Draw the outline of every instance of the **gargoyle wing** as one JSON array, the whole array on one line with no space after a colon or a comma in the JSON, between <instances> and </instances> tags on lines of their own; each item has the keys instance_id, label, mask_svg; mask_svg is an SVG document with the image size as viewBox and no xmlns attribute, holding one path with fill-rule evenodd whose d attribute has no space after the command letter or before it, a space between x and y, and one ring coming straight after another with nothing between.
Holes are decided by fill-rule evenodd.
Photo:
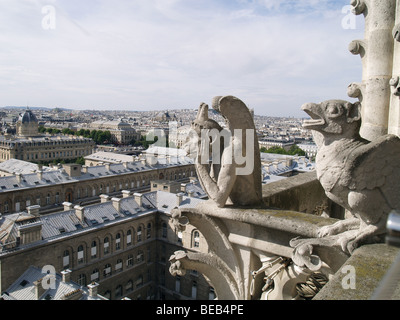
<instances>
[{"instance_id":1,"label":"gargoyle wing","mask_svg":"<svg viewBox=\"0 0 400 320\"><path fill-rule=\"evenodd\" d=\"M360 146L351 153L346 162L341 178L341 184L347 186L350 190L357 191L361 191L365 189L372 190L379 188L391 208L400 208L400 139L394 135L385 135L367 144Z\"/></svg>"}]
</instances>

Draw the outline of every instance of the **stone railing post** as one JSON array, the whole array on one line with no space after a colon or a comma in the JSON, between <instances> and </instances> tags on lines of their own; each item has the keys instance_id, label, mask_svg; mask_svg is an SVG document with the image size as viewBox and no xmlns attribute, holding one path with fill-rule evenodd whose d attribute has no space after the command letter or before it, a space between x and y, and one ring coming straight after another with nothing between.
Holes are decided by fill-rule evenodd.
<instances>
[{"instance_id":1,"label":"stone railing post","mask_svg":"<svg viewBox=\"0 0 400 320\"><path fill-rule=\"evenodd\" d=\"M350 51L354 54L360 54L363 61L363 71L361 89L362 93L362 115L363 123L360 132L362 137L369 140L373 140L388 133L389 111L391 88L389 84L393 70L393 57L394 51L393 46L394 42L392 34L395 20L395 14L396 0L352 0L353 11L355 15L363 14L365 18L365 39L353 41L350 47Z\"/></svg>"}]
</instances>

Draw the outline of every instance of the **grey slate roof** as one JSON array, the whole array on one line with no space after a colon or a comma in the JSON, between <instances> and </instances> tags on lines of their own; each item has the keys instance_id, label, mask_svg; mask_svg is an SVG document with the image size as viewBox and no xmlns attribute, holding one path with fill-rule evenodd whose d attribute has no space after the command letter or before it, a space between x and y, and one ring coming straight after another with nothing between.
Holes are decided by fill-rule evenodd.
<instances>
[{"instance_id":1,"label":"grey slate roof","mask_svg":"<svg viewBox=\"0 0 400 320\"><path fill-rule=\"evenodd\" d=\"M0 255L16 250L20 250L45 243L65 237L69 237L79 233L98 228L105 227L111 224L126 220L134 219L141 216L160 211L161 212L170 213L177 205L177 194L158 191L143 194L142 199L142 207L138 204L133 196L119 199L120 207L119 213L114 206L112 200L103 203L91 205L84 208L85 221L80 221L75 213L75 209L41 216L32 220L32 223L41 223L42 227L42 240L35 243L15 247L18 235L18 228L21 220L35 218L24 212L0 217ZM183 196L183 200L180 207L194 207L198 203L204 200L198 198Z\"/></svg>"},{"instance_id":2,"label":"grey slate roof","mask_svg":"<svg viewBox=\"0 0 400 320\"><path fill-rule=\"evenodd\" d=\"M127 169L123 164L110 164L110 169L105 165L95 166L87 168L87 173L82 172L82 175L78 177L71 177L66 173L64 169L60 169L51 171L46 171L42 173L42 180L37 173L27 174L23 174L19 182L16 176L0 177L0 192L4 192L18 190L35 187L52 185L71 182L85 181L97 178L137 172L143 172L163 168L167 168L193 164L192 160L188 158L177 158L175 159L171 159L170 163L167 163L166 159L160 159L158 163L154 165L143 164L140 162L134 162L128 163Z\"/></svg>"},{"instance_id":3,"label":"grey slate roof","mask_svg":"<svg viewBox=\"0 0 400 320\"><path fill-rule=\"evenodd\" d=\"M41 272L43 271L37 267L31 266L6 290L7 293L2 296L4 300L23 300L27 301L32 300L38 300L36 297L34 282L43 278L46 274ZM98 295L97 297L90 297L86 289L73 282L66 283L62 281L62 276L58 274L55 274L55 288L46 290L43 293L39 298L39 300L44 300L48 299L55 300L61 300L66 294L70 294L78 290L82 290L82 297L78 300L107 300L103 297Z\"/></svg>"}]
</instances>

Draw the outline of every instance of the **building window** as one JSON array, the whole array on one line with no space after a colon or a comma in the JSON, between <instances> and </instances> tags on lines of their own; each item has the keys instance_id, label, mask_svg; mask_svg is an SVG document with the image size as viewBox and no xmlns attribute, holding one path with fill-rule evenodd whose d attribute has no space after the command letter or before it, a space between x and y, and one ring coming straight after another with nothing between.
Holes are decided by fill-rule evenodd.
<instances>
[{"instance_id":1,"label":"building window","mask_svg":"<svg viewBox=\"0 0 400 320\"><path fill-rule=\"evenodd\" d=\"M104 240L104 254L106 254L110 253L110 248L109 239L107 236Z\"/></svg>"},{"instance_id":2,"label":"building window","mask_svg":"<svg viewBox=\"0 0 400 320\"><path fill-rule=\"evenodd\" d=\"M115 267L115 271L117 272L121 272L122 270L123 263L122 259L118 259Z\"/></svg>"},{"instance_id":3,"label":"building window","mask_svg":"<svg viewBox=\"0 0 400 320\"><path fill-rule=\"evenodd\" d=\"M69 268L70 264L70 254L68 250L65 250L63 254L63 268L65 269Z\"/></svg>"},{"instance_id":4,"label":"building window","mask_svg":"<svg viewBox=\"0 0 400 320\"><path fill-rule=\"evenodd\" d=\"M110 264L106 264L104 268L103 274L105 278L106 277L107 277L111 275L111 266Z\"/></svg>"},{"instance_id":5,"label":"building window","mask_svg":"<svg viewBox=\"0 0 400 320\"><path fill-rule=\"evenodd\" d=\"M197 297L197 283L198 282L194 281L192 283L192 288L191 297L194 299L198 298Z\"/></svg>"},{"instance_id":6,"label":"building window","mask_svg":"<svg viewBox=\"0 0 400 320\"><path fill-rule=\"evenodd\" d=\"M139 263L144 261L144 255L143 251L139 250L137 256L137 262Z\"/></svg>"},{"instance_id":7,"label":"building window","mask_svg":"<svg viewBox=\"0 0 400 320\"><path fill-rule=\"evenodd\" d=\"M129 293L133 291L133 281L131 280L129 280L126 285L125 288L126 293Z\"/></svg>"},{"instance_id":8,"label":"building window","mask_svg":"<svg viewBox=\"0 0 400 320\"><path fill-rule=\"evenodd\" d=\"M132 232L133 231L129 230L127 232L127 246L132 245Z\"/></svg>"},{"instance_id":9,"label":"building window","mask_svg":"<svg viewBox=\"0 0 400 320\"><path fill-rule=\"evenodd\" d=\"M146 237L147 239L151 238L151 223L148 223L146 231Z\"/></svg>"},{"instance_id":10,"label":"building window","mask_svg":"<svg viewBox=\"0 0 400 320\"><path fill-rule=\"evenodd\" d=\"M51 198L50 194L47 194L46 199L46 205L50 205L50 198Z\"/></svg>"},{"instance_id":11,"label":"building window","mask_svg":"<svg viewBox=\"0 0 400 320\"><path fill-rule=\"evenodd\" d=\"M58 204L60 203L60 195L58 191L55 196L55 203Z\"/></svg>"},{"instance_id":12,"label":"building window","mask_svg":"<svg viewBox=\"0 0 400 320\"><path fill-rule=\"evenodd\" d=\"M139 288L143 286L143 277L144 276L140 275L137 280L136 283L136 287Z\"/></svg>"},{"instance_id":13,"label":"building window","mask_svg":"<svg viewBox=\"0 0 400 320\"><path fill-rule=\"evenodd\" d=\"M116 250L120 250L121 248L121 236L119 232L116 236L116 243L115 241Z\"/></svg>"},{"instance_id":14,"label":"building window","mask_svg":"<svg viewBox=\"0 0 400 320\"><path fill-rule=\"evenodd\" d=\"M86 286L87 284L86 280L86 276L85 274L81 274L78 276L78 280L77 283L81 286Z\"/></svg>"},{"instance_id":15,"label":"building window","mask_svg":"<svg viewBox=\"0 0 400 320\"><path fill-rule=\"evenodd\" d=\"M128 267L132 267L134 264L134 259L133 255L128 255L126 263L127 268Z\"/></svg>"},{"instance_id":16,"label":"building window","mask_svg":"<svg viewBox=\"0 0 400 320\"><path fill-rule=\"evenodd\" d=\"M9 203L7 200L4 204L4 211L5 213L9 213Z\"/></svg>"},{"instance_id":17,"label":"building window","mask_svg":"<svg viewBox=\"0 0 400 320\"><path fill-rule=\"evenodd\" d=\"M137 232L137 242L141 242L142 240L142 228L140 225Z\"/></svg>"},{"instance_id":18,"label":"building window","mask_svg":"<svg viewBox=\"0 0 400 320\"><path fill-rule=\"evenodd\" d=\"M195 230L193 233L192 243L192 247L197 248L201 247L200 246L200 235L199 231Z\"/></svg>"},{"instance_id":19,"label":"building window","mask_svg":"<svg viewBox=\"0 0 400 320\"><path fill-rule=\"evenodd\" d=\"M91 282L95 282L99 281L99 269L95 268L97 269L94 269L92 273L90 278L91 280Z\"/></svg>"},{"instance_id":20,"label":"building window","mask_svg":"<svg viewBox=\"0 0 400 320\"><path fill-rule=\"evenodd\" d=\"M162 236L163 238L167 238L167 224L164 222L162 225Z\"/></svg>"},{"instance_id":21,"label":"building window","mask_svg":"<svg viewBox=\"0 0 400 320\"><path fill-rule=\"evenodd\" d=\"M78 247L78 264L80 264L84 263L84 249L82 245Z\"/></svg>"},{"instance_id":22,"label":"building window","mask_svg":"<svg viewBox=\"0 0 400 320\"><path fill-rule=\"evenodd\" d=\"M209 292L209 300L215 300L216 296L215 295L215 291L213 287L210 287Z\"/></svg>"},{"instance_id":23,"label":"building window","mask_svg":"<svg viewBox=\"0 0 400 320\"><path fill-rule=\"evenodd\" d=\"M175 287L175 291L179 293L180 293L181 287L181 278L180 276L176 276Z\"/></svg>"},{"instance_id":24,"label":"building window","mask_svg":"<svg viewBox=\"0 0 400 320\"><path fill-rule=\"evenodd\" d=\"M122 286L120 285L118 285L115 292L115 298L121 298L122 296L122 291L123 293L122 289Z\"/></svg>"},{"instance_id":25,"label":"building window","mask_svg":"<svg viewBox=\"0 0 400 320\"><path fill-rule=\"evenodd\" d=\"M97 245L96 241L93 241L91 247L91 257L92 259L97 258Z\"/></svg>"}]
</instances>

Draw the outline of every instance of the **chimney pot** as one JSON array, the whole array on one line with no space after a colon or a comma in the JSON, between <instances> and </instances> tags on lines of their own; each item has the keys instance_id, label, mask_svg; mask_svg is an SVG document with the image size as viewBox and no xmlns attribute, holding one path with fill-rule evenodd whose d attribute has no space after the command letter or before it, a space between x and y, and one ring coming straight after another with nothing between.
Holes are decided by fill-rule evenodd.
<instances>
[{"instance_id":1,"label":"chimney pot","mask_svg":"<svg viewBox=\"0 0 400 320\"><path fill-rule=\"evenodd\" d=\"M38 205L34 205L36 206L31 206L27 208L28 214L29 214L33 216L39 217L40 215L39 210L40 212L40 206Z\"/></svg>"},{"instance_id":2,"label":"chimney pot","mask_svg":"<svg viewBox=\"0 0 400 320\"><path fill-rule=\"evenodd\" d=\"M75 206L74 209L75 209L75 213L78 218L80 221L84 221L84 207L79 206Z\"/></svg>"},{"instance_id":3,"label":"chimney pot","mask_svg":"<svg viewBox=\"0 0 400 320\"><path fill-rule=\"evenodd\" d=\"M64 270L61 272L62 276L62 282L67 283L69 283L71 280L71 275L72 271L68 269L66 270Z\"/></svg>"},{"instance_id":4,"label":"chimney pot","mask_svg":"<svg viewBox=\"0 0 400 320\"><path fill-rule=\"evenodd\" d=\"M73 209L73 204L69 202L64 202L63 205L64 207L64 211L68 211Z\"/></svg>"},{"instance_id":5,"label":"chimney pot","mask_svg":"<svg viewBox=\"0 0 400 320\"><path fill-rule=\"evenodd\" d=\"M103 194L101 196L100 194L101 202L101 203L105 203L109 201L110 199L111 198L107 195Z\"/></svg>"},{"instance_id":6,"label":"chimney pot","mask_svg":"<svg viewBox=\"0 0 400 320\"><path fill-rule=\"evenodd\" d=\"M92 283L88 285L89 293L89 297L97 297L99 284L98 284L95 282Z\"/></svg>"},{"instance_id":7,"label":"chimney pot","mask_svg":"<svg viewBox=\"0 0 400 320\"><path fill-rule=\"evenodd\" d=\"M138 203L139 207L142 207L143 203L143 195L138 193L135 193L134 196L135 201Z\"/></svg>"},{"instance_id":8,"label":"chimney pot","mask_svg":"<svg viewBox=\"0 0 400 320\"><path fill-rule=\"evenodd\" d=\"M179 193L175 196L177 196L177 206L180 206L183 200L183 195L185 194L181 193Z\"/></svg>"},{"instance_id":9,"label":"chimney pot","mask_svg":"<svg viewBox=\"0 0 400 320\"><path fill-rule=\"evenodd\" d=\"M113 206L117 212L120 212L121 200L120 198L112 198L112 200L111 200L113 204Z\"/></svg>"}]
</instances>

